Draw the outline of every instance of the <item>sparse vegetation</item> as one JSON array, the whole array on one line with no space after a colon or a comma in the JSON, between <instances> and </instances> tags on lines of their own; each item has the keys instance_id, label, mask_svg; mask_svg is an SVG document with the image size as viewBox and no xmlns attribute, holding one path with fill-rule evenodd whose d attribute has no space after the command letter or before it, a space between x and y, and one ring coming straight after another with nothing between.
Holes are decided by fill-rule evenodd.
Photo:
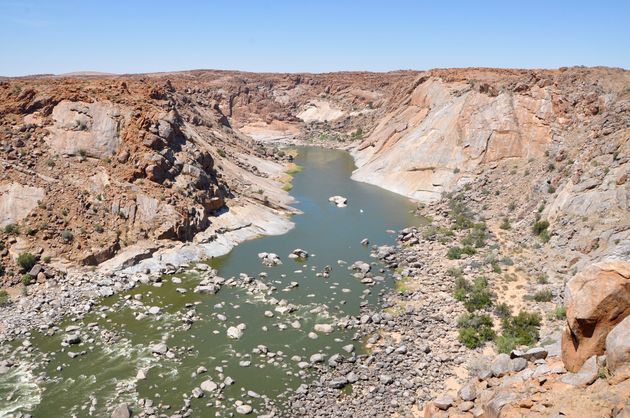
<instances>
[{"instance_id":1,"label":"sparse vegetation","mask_svg":"<svg viewBox=\"0 0 630 418\"><path fill-rule=\"evenodd\" d=\"M74 238L74 237L73 233L69 230L63 230L61 234L63 241L67 243L72 241Z\"/></svg>"},{"instance_id":2,"label":"sparse vegetation","mask_svg":"<svg viewBox=\"0 0 630 418\"><path fill-rule=\"evenodd\" d=\"M477 252L476 251L474 247L468 246L461 247L457 246L454 246L449 248L447 252L447 258L450 259L460 259L462 255L462 254L473 255Z\"/></svg>"},{"instance_id":3,"label":"sparse vegetation","mask_svg":"<svg viewBox=\"0 0 630 418\"><path fill-rule=\"evenodd\" d=\"M563 305L558 305L554 310L551 315L553 319L560 320L565 320L566 318L566 309Z\"/></svg>"},{"instance_id":4,"label":"sparse vegetation","mask_svg":"<svg viewBox=\"0 0 630 418\"><path fill-rule=\"evenodd\" d=\"M10 301L8 293L4 290L0 290L0 306L4 306L8 304Z\"/></svg>"},{"instance_id":5,"label":"sparse vegetation","mask_svg":"<svg viewBox=\"0 0 630 418\"><path fill-rule=\"evenodd\" d=\"M32 276L29 274L24 274L22 277L22 283L25 287L26 286L30 285L32 280Z\"/></svg>"},{"instance_id":6,"label":"sparse vegetation","mask_svg":"<svg viewBox=\"0 0 630 418\"><path fill-rule=\"evenodd\" d=\"M8 234L17 234L19 233L19 229L18 226L12 223L8 224L4 227L4 232Z\"/></svg>"},{"instance_id":7,"label":"sparse vegetation","mask_svg":"<svg viewBox=\"0 0 630 418\"><path fill-rule=\"evenodd\" d=\"M37 260L36 256L28 252L25 252L20 254L17 259L17 263L21 268L24 272L30 271L35 264L36 264Z\"/></svg>"},{"instance_id":8,"label":"sparse vegetation","mask_svg":"<svg viewBox=\"0 0 630 418\"><path fill-rule=\"evenodd\" d=\"M506 317L502 321L502 335L496 338L496 342L498 351L504 353L508 353L518 346L522 345L529 346L535 343L539 337L539 331L541 319L539 314L522 311L518 315Z\"/></svg>"},{"instance_id":9,"label":"sparse vegetation","mask_svg":"<svg viewBox=\"0 0 630 418\"><path fill-rule=\"evenodd\" d=\"M487 278L479 277L471 285L464 277L460 276L455 279L455 285L453 293L453 297L457 300L463 302L467 310L472 313L478 310L485 309L492 305L493 293L489 290Z\"/></svg>"},{"instance_id":10,"label":"sparse vegetation","mask_svg":"<svg viewBox=\"0 0 630 418\"><path fill-rule=\"evenodd\" d=\"M223 149L219 149L218 148L217 153L220 157L224 158L226 157L226 153Z\"/></svg>"},{"instance_id":11,"label":"sparse vegetation","mask_svg":"<svg viewBox=\"0 0 630 418\"><path fill-rule=\"evenodd\" d=\"M553 293L548 289L545 289L538 291L532 295L529 295L525 298L539 302L550 302L553 298Z\"/></svg>"},{"instance_id":12,"label":"sparse vegetation","mask_svg":"<svg viewBox=\"0 0 630 418\"><path fill-rule=\"evenodd\" d=\"M495 338L495 333L493 329L493 321L489 315L466 314L458 318L457 324L459 331L458 339L463 345L470 349L474 349Z\"/></svg>"},{"instance_id":13,"label":"sparse vegetation","mask_svg":"<svg viewBox=\"0 0 630 418\"><path fill-rule=\"evenodd\" d=\"M511 308L505 303L501 303L496 306L495 311L496 315L501 318L505 318L510 316L511 314Z\"/></svg>"},{"instance_id":14,"label":"sparse vegetation","mask_svg":"<svg viewBox=\"0 0 630 418\"><path fill-rule=\"evenodd\" d=\"M500 228L504 230L509 230L511 229L511 225L510 221L506 216L506 219L505 217L500 225Z\"/></svg>"},{"instance_id":15,"label":"sparse vegetation","mask_svg":"<svg viewBox=\"0 0 630 418\"><path fill-rule=\"evenodd\" d=\"M548 221L544 220L539 220L535 222L533 226L533 230L534 234L539 236L547 230L549 226L550 225Z\"/></svg>"}]
</instances>

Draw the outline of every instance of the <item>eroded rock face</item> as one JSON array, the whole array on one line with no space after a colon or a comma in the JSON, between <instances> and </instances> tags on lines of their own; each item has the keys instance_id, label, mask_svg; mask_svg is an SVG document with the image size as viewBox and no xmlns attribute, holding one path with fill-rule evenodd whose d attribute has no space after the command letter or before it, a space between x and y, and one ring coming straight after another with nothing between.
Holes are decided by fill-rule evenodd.
<instances>
[{"instance_id":1,"label":"eroded rock face","mask_svg":"<svg viewBox=\"0 0 630 418\"><path fill-rule=\"evenodd\" d=\"M630 262L619 260L608 260L591 265L568 281L565 292L567 312L567 325L563 334L562 345L562 358L567 369L573 371L579 370L586 360L594 355L600 355L604 353L607 335L614 327L630 314Z\"/></svg>"},{"instance_id":2,"label":"eroded rock face","mask_svg":"<svg viewBox=\"0 0 630 418\"><path fill-rule=\"evenodd\" d=\"M112 156L117 152L120 141L120 132L128 116L128 111L119 106L106 102L83 103L63 100L52 111L53 125L49 129L51 133L48 139L48 143L57 153L65 155L83 155L98 158L106 158Z\"/></svg>"},{"instance_id":3,"label":"eroded rock face","mask_svg":"<svg viewBox=\"0 0 630 418\"><path fill-rule=\"evenodd\" d=\"M43 199L45 194L44 189L36 187L26 186L16 183L11 183L0 186L0 228L10 224L14 224L27 217L32 210L37 206L39 201Z\"/></svg>"},{"instance_id":4,"label":"eroded rock face","mask_svg":"<svg viewBox=\"0 0 630 418\"><path fill-rule=\"evenodd\" d=\"M352 177L358 180L373 183L405 195L425 201L437 200L442 192L452 190L466 172L473 172L479 164L489 163L511 158L541 155L546 145L551 139L548 121L551 110L551 98L547 89L537 87L527 95L507 92L494 96L467 89L467 83L445 83L439 79L429 78L418 85L410 96L409 101L382 119L371 135L359 146L356 155L359 168ZM461 171L462 176L455 175Z\"/></svg>"}]
</instances>

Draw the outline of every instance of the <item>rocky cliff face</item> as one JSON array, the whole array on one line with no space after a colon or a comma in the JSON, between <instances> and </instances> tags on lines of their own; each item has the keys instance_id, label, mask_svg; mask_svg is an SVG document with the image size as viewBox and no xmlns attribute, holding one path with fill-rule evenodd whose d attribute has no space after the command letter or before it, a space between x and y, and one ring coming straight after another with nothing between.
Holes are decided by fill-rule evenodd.
<instances>
[{"instance_id":1,"label":"rocky cliff face","mask_svg":"<svg viewBox=\"0 0 630 418\"><path fill-rule=\"evenodd\" d=\"M141 240L188 240L209 226L214 215L225 206L227 200L239 195L247 203L287 210L288 195L279 188L283 184L255 166L264 160L277 161L265 166L279 177L284 159L273 150L258 146L249 138L232 129L226 117L217 106L197 101L193 103L189 94L177 90L167 78L125 77L113 79L100 78L40 78L13 80L0 84L0 133L2 173L0 177L0 225L2 229L2 263L10 272L18 255L27 251L44 257L86 264L98 264L110 258L122 248ZM252 189L257 177L263 185L255 189L269 193L254 193ZM20 281L19 275L4 274L6 280Z\"/></svg>"}]
</instances>

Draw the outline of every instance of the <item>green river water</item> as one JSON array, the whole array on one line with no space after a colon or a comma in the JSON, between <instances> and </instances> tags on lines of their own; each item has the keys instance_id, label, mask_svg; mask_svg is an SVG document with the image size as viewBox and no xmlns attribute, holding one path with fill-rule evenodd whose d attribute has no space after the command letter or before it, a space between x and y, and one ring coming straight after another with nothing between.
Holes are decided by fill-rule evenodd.
<instances>
[{"instance_id":1,"label":"green river water","mask_svg":"<svg viewBox=\"0 0 630 418\"><path fill-rule=\"evenodd\" d=\"M242 401L254 407L253 415L266 413L265 398L281 405L299 385L314 378L307 369L301 372L292 356L301 356L306 362L313 353L343 353L342 346L352 343L358 353L363 351L360 340L353 340L353 331L339 330L312 340L307 335L316 323L334 323L338 318L360 313L360 303L377 304L379 291L394 286L389 272L379 273L379 266L373 266L373 273L387 278L370 288L352 276L347 266L358 260L374 262L369 249L359 243L364 238L377 245L393 244L395 235L390 232L413 224L412 203L403 197L371 185L352 181L350 176L355 166L350 155L342 151L298 146L299 154L295 162L305 169L294 176L292 193L302 214L294 216L295 228L281 236L265 237L240 244L227 255L208 261L225 279L243 273L256 277L262 272L268 273L262 280L278 289L272 296L299 306L296 312L265 317L264 312L274 310L268 299L249 293L242 288L225 286L215 295L196 294L191 291L200 280L196 272L179 274L182 284L174 284L167 275L161 288L148 284L103 300L79 321L69 316L60 328L78 324L81 328L82 344L62 348L63 330L50 337L34 330L30 338L34 348L28 353L16 349L22 341L0 346L0 358L10 358L19 365L0 378L0 417L20 412L31 413L34 417L111 416L111 406L126 400L133 409L138 399L152 399L157 414L171 415L181 408L193 389L208 378L219 384L229 377L236 383L191 401L193 416L227 416L235 412L235 402ZM128 297L139 293L145 306L160 306L162 313L137 320ZM175 359L154 356L147 347L162 340L177 354ZM264 267L256 255L262 251L278 253L284 264L272 267ZM226 337L227 327L246 324L243 337L237 341ZM298 263L286 257L295 248L301 248L314 255ZM348 206L340 209L327 200L332 194L348 197ZM315 277L327 264L333 268L329 278ZM276 355L260 355L253 349L262 344ZM188 311L197 319L189 327L182 320ZM146 369L146 380L135 379L139 369ZM68 350L87 353L75 358L68 357ZM196 376L198 366L206 367L207 372ZM288 289L289 282L299 282L299 287ZM179 293L175 288L185 288L189 292ZM347 265L338 265L338 260L347 261ZM299 320L300 329L291 325ZM362 298L367 288L371 293Z\"/></svg>"}]
</instances>

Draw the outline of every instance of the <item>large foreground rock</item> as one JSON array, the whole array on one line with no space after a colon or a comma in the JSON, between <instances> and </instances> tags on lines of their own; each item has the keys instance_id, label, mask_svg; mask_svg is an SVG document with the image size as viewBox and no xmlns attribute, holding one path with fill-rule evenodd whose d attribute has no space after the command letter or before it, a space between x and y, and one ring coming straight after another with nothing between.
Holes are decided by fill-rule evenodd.
<instances>
[{"instance_id":1,"label":"large foreground rock","mask_svg":"<svg viewBox=\"0 0 630 418\"><path fill-rule=\"evenodd\" d=\"M570 280L566 287L567 325L563 334L562 343L562 358L567 369L573 371L579 370L586 360L594 355L600 355L604 353L607 335L615 326L630 314L630 263L622 260L608 260L589 266Z\"/></svg>"},{"instance_id":2,"label":"large foreground rock","mask_svg":"<svg viewBox=\"0 0 630 418\"><path fill-rule=\"evenodd\" d=\"M626 366L630 367L630 316L628 316L613 329L608 335L606 339L606 364L610 371L615 371L625 365Z\"/></svg>"}]
</instances>

